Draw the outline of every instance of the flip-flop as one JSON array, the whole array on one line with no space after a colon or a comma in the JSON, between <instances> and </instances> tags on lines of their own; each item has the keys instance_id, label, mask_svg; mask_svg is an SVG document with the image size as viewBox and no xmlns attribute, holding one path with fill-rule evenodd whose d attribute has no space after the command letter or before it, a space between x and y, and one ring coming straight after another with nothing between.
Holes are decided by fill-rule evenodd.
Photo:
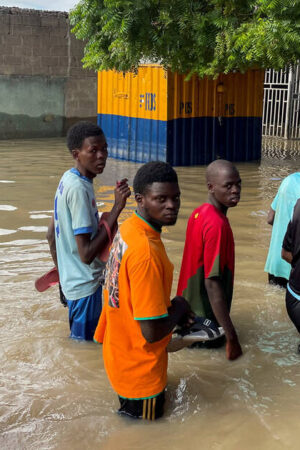
<instances>
[{"instance_id":1,"label":"flip-flop","mask_svg":"<svg viewBox=\"0 0 300 450\"><path fill-rule=\"evenodd\" d=\"M218 327L215 322L209 319L202 317L195 317L195 323L189 328L180 328L175 330L175 334L176 333L181 336L184 341L191 341L195 342L200 341L207 341L214 340L224 335L224 331L222 327Z\"/></svg>"},{"instance_id":2,"label":"flip-flop","mask_svg":"<svg viewBox=\"0 0 300 450\"><path fill-rule=\"evenodd\" d=\"M39 278L35 281L35 287L39 292L43 292L49 288L50 287L55 285L60 282L59 281L59 275L56 267L54 267L48 272Z\"/></svg>"}]
</instances>

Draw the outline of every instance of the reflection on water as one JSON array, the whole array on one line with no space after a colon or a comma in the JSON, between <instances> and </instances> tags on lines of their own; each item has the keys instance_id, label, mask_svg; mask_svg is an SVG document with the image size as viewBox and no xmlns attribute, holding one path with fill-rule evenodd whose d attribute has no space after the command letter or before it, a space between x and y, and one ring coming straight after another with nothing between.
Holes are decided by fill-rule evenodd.
<instances>
[{"instance_id":1,"label":"reflection on water","mask_svg":"<svg viewBox=\"0 0 300 450\"><path fill-rule=\"evenodd\" d=\"M0 422L0 444L3 449L151 449L255 449L298 449L298 418L300 402L299 355L295 352L300 339L286 315L283 290L266 284L266 275L263 271L271 229L266 223L266 214L282 178L299 168L299 144L269 143L268 151L260 163L237 164L243 181L242 199L238 207L229 211L236 244L236 278L232 316L240 336L245 356L233 363L227 362L223 350L186 350L170 355L168 397L165 418L153 424L130 421L116 415L116 396L109 386L104 370L100 347L92 343L78 343L68 339L67 310L59 303L57 288L52 288L42 294L35 291L33 285L34 279L52 267L45 235L53 207L53 196L61 175L71 164L70 156L61 139L0 142L1 162L0 282L1 286L0 315L1 347ZM173 293L176 288L187 219L193 208L206 199L203 167L178 168L182 199L180 217L175 227L166 229L164 240L168 253L175 265ZM115 181L127 176L131 184L138 165L121 161L109 160L105 173L95 180L98 207L104 212L112 207ZM134 199L130 198L121 220L129 216L134 208Z\"/></svg>"},{"instance_id":2,"label":"reflection on water","mask_svg":"<svg viewBox=\"0 0 300 450\"><path fill-rule=\"evenodd\" d=\"M0 210L5 211L13 211L17 209L17 208L11 205L0 205Z\"/></svg>"}]
</instances>

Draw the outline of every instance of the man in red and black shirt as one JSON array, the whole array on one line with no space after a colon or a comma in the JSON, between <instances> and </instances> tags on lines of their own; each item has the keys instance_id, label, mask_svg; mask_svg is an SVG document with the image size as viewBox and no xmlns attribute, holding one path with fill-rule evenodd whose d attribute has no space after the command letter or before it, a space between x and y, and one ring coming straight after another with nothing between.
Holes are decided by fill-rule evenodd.
<instances>
[{"instance_id":1,"label":"man in red and black shirt","mask_svg":"<svg viewBox=\"0 0 300 450\"><path fill-rule=\"evenodd\" d=\"M185 245L180 274L177 295L182 295L188 300L194 312L199 315L215 321L224 328L226 339L226 354L228 359L232 360L237 358L243 353L234 327L230 317L230 310L233 290L234 270L234 241L232 231L226 215L228 208L236 206L240 200L241 180L238 171L231 162L224 160L216 160L207 167L206 176L208 191L208 201L194 210L189 219L187 227Z\"/></svg>"}]
</instances>

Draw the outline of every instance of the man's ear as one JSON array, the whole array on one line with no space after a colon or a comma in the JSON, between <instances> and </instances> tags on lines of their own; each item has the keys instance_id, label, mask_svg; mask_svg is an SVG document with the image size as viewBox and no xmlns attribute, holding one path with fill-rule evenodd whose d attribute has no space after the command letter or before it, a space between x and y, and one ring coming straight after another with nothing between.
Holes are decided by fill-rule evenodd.
<instances>
[{"instance_id":1,"label":"man's ear","mask_svg":"<svg viewBox=\"0 0 300 450\"><path fill-rule=\"evenodd\" d=\"M208 192L213 193L214 191L214 186L211 182L207 182L207 184Z\"/></svg>"},{"instance_id":2,"label":"man's ear","mask_svg":"<svg viewBox=\"0 0 300 450\"><path fill-rule=\"evenodd\" d=\"M144 198L142 194L138 193L135 193L135 199L137 203L138 204L142 206L143 201L143 197Z\"/></svg>"},{"instance_id":3,"label":"man's ear","mask_svg":"<svg viewBox=\"0 0 300 450\"><path fill-rule=\"evenodd\" d=\"M72 155L73 159L78 160L79 151L78 149L74 149L73 151L72 149Z\"/></svg>"}]
</instances>

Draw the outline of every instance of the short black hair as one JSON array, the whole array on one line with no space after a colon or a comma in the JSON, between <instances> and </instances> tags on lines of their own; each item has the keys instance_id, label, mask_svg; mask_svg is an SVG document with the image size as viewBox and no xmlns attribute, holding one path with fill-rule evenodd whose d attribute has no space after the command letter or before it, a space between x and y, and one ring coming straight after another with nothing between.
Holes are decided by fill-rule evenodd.
<instances>
[{"instance_id":1,"label":"short black hair","mask_svg":"<svg viewBox=\"0 0 300 450\"><path fill-rule=\"evenodd\" d=\"M97 125L91 122L87 121L81 121L76 123L68 130L67 137L67 146L70 152L76 149L81 149L84 139L88 137L104 135L103 130Z\"/></svg>"},{"instance_id":2,"label":"short black hair","mask_svg":"<svg viewBox=\"0 0 300 450\"><path fill-rule=\"evenodd\" d=\"M144 194L148 186L153 184L155 182L165 182L178 183L178 179L177 174L170 164L162 161L152 161L145 164L139 168L134 178L133 183L133 188L135 193Z\"/></svg>"}]
</instances>

